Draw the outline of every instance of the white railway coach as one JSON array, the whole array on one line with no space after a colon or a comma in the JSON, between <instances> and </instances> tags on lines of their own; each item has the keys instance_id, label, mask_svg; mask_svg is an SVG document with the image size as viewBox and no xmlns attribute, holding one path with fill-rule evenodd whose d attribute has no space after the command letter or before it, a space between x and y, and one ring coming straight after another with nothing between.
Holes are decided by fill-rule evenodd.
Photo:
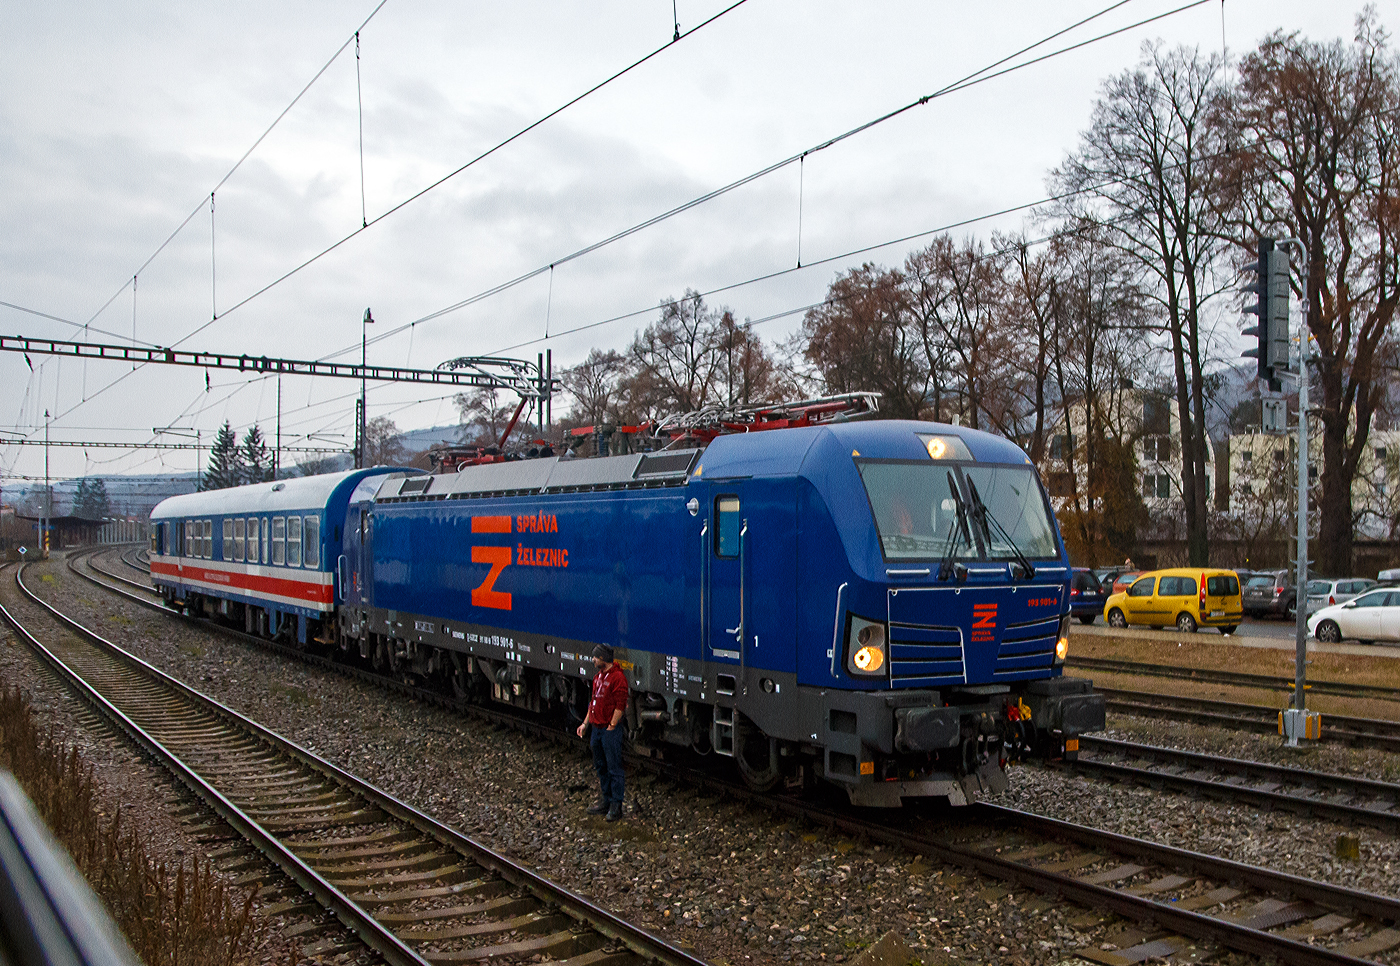
<instances>
[{"instance_id":1,"label":"white railway coach","mask_svg":"<svg viewBox=\"0 0 1400 966\"><path fill-rule=\"evenodd\" d=\"M151 514L151 579L169 605L194 613L242 620L247 632L288 638L300 644L335 632L334 610L342 601L343 589L337 586L347 508L351 495L362 482L376 488L386 475L404 473L385 466L339 473L282 480L170 497L158 504Z\"/></svg>"}]
</instances>

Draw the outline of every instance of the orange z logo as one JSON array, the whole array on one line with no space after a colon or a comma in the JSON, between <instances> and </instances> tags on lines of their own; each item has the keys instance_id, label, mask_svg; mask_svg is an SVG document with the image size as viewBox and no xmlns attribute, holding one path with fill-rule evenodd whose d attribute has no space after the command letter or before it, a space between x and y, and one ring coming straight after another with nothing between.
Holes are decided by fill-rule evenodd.
<instances>
[{"instance_id":1,"label":"orange z logo","mask_svg":"<svg viewBox=\"0 0 1400 966\"><path fill-rule=\"evenodd\" d=\"M974 622L971 626L975 629L995 630L996 626L997 604L974 604L973 609Z\"/></svg>"},{"instance_id":2,"label":"orange z logo","mask_svg":"<svg viewBox=\"0 0 1400 966\"><path fill-rule=\"evenodd\" d=\"M473 606L507 610L512 609L511 593L494 590L494 586L505 567L512 563L512 551L511 547L473 546L471 550L471 562L491 564L491 568L482 583L471 591L471 602ZM471 518L471 533L512 533L512 518L508 516L480 516Z\"/></svg>"}]
</instances>

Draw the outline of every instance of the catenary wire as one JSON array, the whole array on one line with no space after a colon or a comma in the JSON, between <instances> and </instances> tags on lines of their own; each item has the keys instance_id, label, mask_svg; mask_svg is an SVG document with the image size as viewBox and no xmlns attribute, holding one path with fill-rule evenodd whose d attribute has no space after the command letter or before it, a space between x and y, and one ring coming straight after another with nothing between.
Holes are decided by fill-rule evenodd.
<instances>
[{"instance_id":1,"label":"catenary wire","mask_svg":"<svg viewBox=\"0 0 1400 966\"><path fill-rule=\"evenodd\" d=\"M800 161L810 155L834 146L940 97L954 93L1151 23L1203 5L1212 0L1195 0L1170 10L1001 70L992 71L998 66L1122 5L1126 0L1119 1L1088 18L1056 32L957 81L828 139L731 182L522 274L378 335L369 342L377 343L428 322L494 296L550 271L558 266L585 256L663 222ZM331 359L353 350L354 346L346 346L321 358Z\"/></svg>"},{"instance_id":2,"label":"catenary wire","mask_svg":"<svg viewBox=\"0 0 1400 966\"><path fill-rule=\"evenodd\" d=\"M715 22L748 1L737 0L717 13L594 85L431 184L405 199L286 273L225 310L224 314L216 315L173 343L171 347L181 345L216 322L312 264L350 240L439 186L575 104L652 59L678 42L687 38ZM64 416L123 381L126 377L142 368L146 364L141 364L106 385L64 412ZM202 211L205 202L202 198L200 203L142 267L144 269L190 220ZM125 283L93 317L94 319L126 289ZM354 39L353 35L342 46L317 76L325 70ZM382 0L370 17L388 1ZM251 153L251 148L238 165ZM278 120L290 109L290 104Z\"/></svg>"}]
</instances>

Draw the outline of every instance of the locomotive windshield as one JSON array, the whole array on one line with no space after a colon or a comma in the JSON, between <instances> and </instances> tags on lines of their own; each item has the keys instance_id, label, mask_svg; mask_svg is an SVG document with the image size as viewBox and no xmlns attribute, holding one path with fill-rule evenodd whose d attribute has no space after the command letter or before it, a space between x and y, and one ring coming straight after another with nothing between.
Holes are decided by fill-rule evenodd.
<instances>
[{"instance_id":1,"label":"locomotive windshield","mask_svg":"<svg viewBox=\"0 0 1400 966\"><path fill-rule=\"evenodd\" d=\"M1021 554L1036 560L1058 556L1054 530L1033 471L1030 467L859 461L859 467L876 521L884 555L889 559L970 559L1017 560ZM985 507L987 520L981 520L980 508Z\"/></svg>"}]
</instances>

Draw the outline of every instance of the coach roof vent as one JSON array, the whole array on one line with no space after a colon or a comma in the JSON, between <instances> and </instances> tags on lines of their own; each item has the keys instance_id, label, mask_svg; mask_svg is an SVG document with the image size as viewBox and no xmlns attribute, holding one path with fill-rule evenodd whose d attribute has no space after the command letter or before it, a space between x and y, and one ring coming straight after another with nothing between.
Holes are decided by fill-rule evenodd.
<instances>
[{"instance_id":1,"label":"coach roof vent","mask_svg":"<svg viewBox=\"0 0 1400 966\"><path fill-rule=\"evenodd\" d=\"M687 474L699 450L685 450L643 455L634 472L634 479L643 479L682 476Z\"/></svg>"}]
</instances>

